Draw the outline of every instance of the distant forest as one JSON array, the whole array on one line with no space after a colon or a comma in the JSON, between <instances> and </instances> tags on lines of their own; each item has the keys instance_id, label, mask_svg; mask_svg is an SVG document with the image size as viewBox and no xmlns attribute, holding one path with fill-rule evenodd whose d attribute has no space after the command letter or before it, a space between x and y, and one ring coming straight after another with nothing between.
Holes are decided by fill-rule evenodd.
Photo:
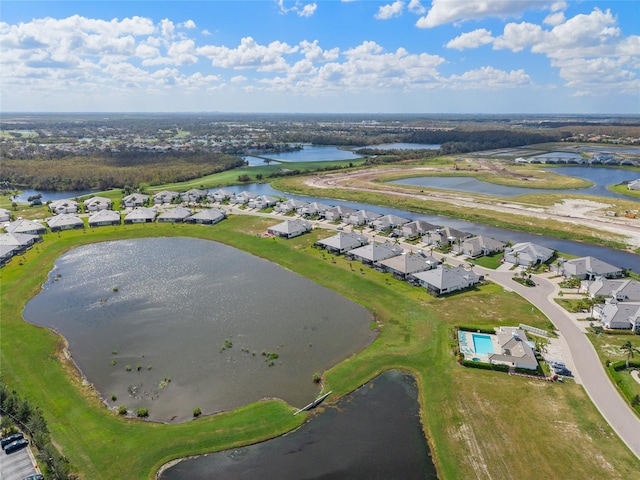
<instances>
[{"instance_id":1,"label":"distant forest","mask_svg":"<svg viewBox=\"0 0 640 480\"><path fill-rule=\"evenodd\" d=\"M191 180L197 178L242 166L244 162L241 158L226 154L203 152L198 154L177 152L167 153L158 153L140 152L136 155L128 154L108 154L84 156L70 156L59 159L17 159L3 158L0 170L0 181L15 187L30 188L38 190L55 191L105 190L113 188L137 187L141 182L153 185Z\"/></svg>"}]
</instances>

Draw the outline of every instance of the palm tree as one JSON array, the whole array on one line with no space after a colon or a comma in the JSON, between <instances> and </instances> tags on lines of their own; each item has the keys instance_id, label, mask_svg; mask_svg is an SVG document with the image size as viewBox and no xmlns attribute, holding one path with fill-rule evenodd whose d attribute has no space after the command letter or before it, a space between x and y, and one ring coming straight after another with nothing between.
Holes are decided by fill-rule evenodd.
<instances>
[{"instance_id":1,"label":"palm tree","mask_svg":"<svg viewBox=\"0 0 640 480\"><path fill-rule=\"evenodd\" d=\"M628 340L619 348L626 354L626 368L628 369L629 367L630 359L634 357L635 352L636 353L640 354L640 349L636 348L631 342L632 341Z\"/></svg>"}]
</instances>

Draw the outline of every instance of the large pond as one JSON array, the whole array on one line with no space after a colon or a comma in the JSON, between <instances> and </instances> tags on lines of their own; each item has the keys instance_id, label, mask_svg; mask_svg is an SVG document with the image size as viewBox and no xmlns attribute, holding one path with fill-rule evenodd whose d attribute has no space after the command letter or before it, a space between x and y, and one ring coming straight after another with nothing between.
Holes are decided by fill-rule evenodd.
<instances>
[{"instance_id":1,"label":"large pond","mask_svg":"<svg viewBox=\"0 0 640 480\"><path fill-rule=\"evenodd\" d=\"M569 189L557 190L515 187L499 185L481 181L472 177L439 177L435 176L407 178L390 182L392 184L416 186L490 195L508 197L520 195L557 193L574 194L621 198L631 201L640 202L638 198L623 195L610 191L607 187L640 178L640 172L623 169L588 167L561 167L550 169L553 173L585 179L594 183L592 187L581 189Z\"/></svg>"},{"instance_id":2,"label":"large pond","mask_svg":"<svg viewBox=\"0 0 640 480\"><path fill-rule=\"evenodd\" d=\"M436 150L440 149L441 145L439 144L433 144L411 143L393 143L391 144L371 145L364 148L368 148L382 150Z\"/></svg>"},{"instance_id":3,"label":"large pond","mask_svg":"<svg viewBox=\"0 0 640 480\"><path fill-rule=\"evenodd\" d=\"M58 259L43 290L26 305L24 316L30 322L54 329L67 338L73 358L86 377L111 406L124 405L131 409L148 408L152 421L179 421L190 419L196 406L206 414L238 407L268 397L282 398L291 405L301 407L313 400L320 391L312 377L367 346L376 335L369 327L374 318L362 306L275 264L217 242L185 238L151 238L100 243L75 248Z\"/></svg>"},{"instance_id":4,"label":"large pond","mask_svg":"<svg viewBox=\"0 0 640 480\"><path fill-rule=\"evenodd\" d=\"M395 370L383 374L330 407L326 408L294 432L259 444L185 460L169 468L161 474L160 480L181 480L187 478L196 480L223 479L272 479L289 480L343 478L358 480L393 479L413 480L438 479L420 423L416 387L412 378Z\"/></svg>"},{"instance_id":5,"label":"large pond","mask_svg":"<svg viewBox=\"0 0 640 480\"><path fill-rule=\"evenodd\" d=\"M261 155L265 157L283 162L305 162L326 161L349 160L354 160L362 157L349 150L340 149L335 146L315 145L309 145L305 144L301 150Z\"/></svg>"}]
</instances>

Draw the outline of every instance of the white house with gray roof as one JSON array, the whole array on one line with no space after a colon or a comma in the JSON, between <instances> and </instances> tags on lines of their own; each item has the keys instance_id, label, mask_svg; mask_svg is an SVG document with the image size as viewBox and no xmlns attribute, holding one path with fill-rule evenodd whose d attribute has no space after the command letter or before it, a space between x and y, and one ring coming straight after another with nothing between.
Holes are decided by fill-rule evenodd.
<instances>
[{"instance_id":1,"label":"white house with gray roof","mask_svg":"<svg viewBox=\"0 0 640 480\"><path fill-rule=\"evenodd\" d=\"M281 199L271 196L265 195L260 195L254 198L248 200L248 207L258 209L260 210L275 206Z\"/></svg>"},{"instance_id":2,"label":"white house with gray roof","mask_svg":"<svg viewBox=\"0 0 640 480\"><path fill-rule=\"evenodd\" d=\"M290 212L299 210L308 204L308 202L301 201L296 199L290 199L285 201L281 202L274 207L274 211L285 214Z\"/></svg>"},{"instance_id":3,"label":"white house with gray roof","mask_svg":"<svg viewBox=\"0 0 640 480\"><path fill-rule=\"evenodd\" d=\"M464 232L448 227L443 227L427 233L423 238L424 243L440 248L448 245L452 245L456 243L472 237L472 234Z\"/></svg>"},{"instance_id":4,"label":"white house with gray roof","mask_svg":"<svg viewBox=\"0 0 640 480\"><path fill-rule=\"evenodd\" d=\"M61 200L56 200L49 203L48 207L52 214L56 215L61 214L67 214L76 213L78 210L78 204L75 200L67 199L59 199Z\"/></svg>"},{"instance_id":5,"label":"white house with gray roof","mask_svg":"<svg viewBox=\"0 0 640 480\"><path fill-rule=\"evenodd\" d=\"M150 223L154 221L156 216L156 211L150 208L144 207L137 207L126 215L124 219L124 224L146 223Z\"/></svg>"},{"instance_id":6,"label":"white house with gray roof","mask_svg":"<svg viewBox=\"0 0 640 480\"><path fill-rule=\"evenodd\" d=\"M223 189L219 189L208 195L213 198L215 202L222 202L227 200L233 196L234 192L229 190Z\"/></svg>"},{"instance_id":7,"label":"white house with gray roof","mask_svg":"<svg viewBox=\"0 0 640 480\"><path fill-rule=\"evenodd\" d=\"M592 298L602 298L611 297L619 302L630 301L640 301L640 282L632 279L609 279L600 277L593 281L585 280L581 282L581 289L586 292Z\"/></svg>"},{"instance_id":8,"label":"white house with gray roof","mask_svg":"<svg viewBox=\"0 0 640 480\"><path fill-rule=\"evenodd\" d=\"M24 233L29 234L40 235L46 233L46 227L39 223L31 220L24 219L20 219L11 223L4 228L7 233Z\"/></svg>"},{"instance_id":9,"label":"white house with gray roof","mask_svg":"<svg viewBox=\"0 0 640 480\"><path fill-rule=\"evenodd\" d=\"M390 273L395 277L404 280L410 275L416 273L436 268L441 262L433 257L424 257L420 255L403 252L401 254L387 259L383 260L377 262L381 269L386 272Z\"/></svg>"},{"instance_id":10,"label":"white house with gray roof","mask_svg":"<svg viewBox=\"0 0 640 480\"><path fill-rule=\"evenodd\" d=\"M533 265L537 265L545 262L553 256L554 250L530 242L516 243L511 247L505 248L504 261L510 263L517 265L522 265L526 266Z\"/></svg>"},{"instance_id":11,"label":"white house with gray roof","mask_svg":"<svg viewBox=\"0 0 640 480\"><path fill-rule=\"evenodd\" d=\"M401 254L403 250L400 246L395 246L388 242L383 243L373 242L372 243L353 249L348 252L348 255L354 259L360 261L366 265L372 265L378 262Z\"/></svg>"},{"instance_id":12,"label":"white house with gray roof","mask_svg":"<svg viewBox=\"0 0 640 480\"><path fill-rule=\"evenodd\" d=\"M603 327L607 329L620 330L632 330L640 334L640 302L618 302L613 299L609 299L604 305L596 305L593 310L593 316L599 319Z\"/></svg>"},{"instance_id":13,"label":"white house with gray roof","mask_svg":"<svg viewBox=\"0 0 640 480\"><path fill-rule=\"evenodd\" d=\"M47 220L47 224L52 232L66 230L81 228L86 227L82 219L75 215L67 214L59 214Z\"/></svg>"},{"instance_id":14,"label":"white house with gray roof","mask_svg":"<svg viewBox=\"0 0 640 480\"><path fill-rule=\"evenodd\" d=\"M248 203L251 199L256 198L259 194L252 192L244 191L233 195L229 199L229 203L239 205L244 205Z\"/></svg>"},{"instance_id":15,"label":"white house with gray roof","mask_svg":"<svg viewBox=\"0 0 640 480\"><path fill-rule=\"evenodd\" d=\"M183 202L192 203L199 202L207 197L208 192L204 190L196 189L191 189L179 195Z\"/></svg>"},{"instance_id":16,"label":"white house with gray roof","mask_svg":"<svg viewBox=\"0 0 640 480\"><path fill-rule=\"evenodd\" d=\"M9 210L2 208L0 208L0 222L9 222L11 219L11 213Z\"/></svg>"},{"instance_id":17,"label":"white house with gray roof","mask_svg":"<svg viewBox=\"0 0 640 480\"><path fill-rule=\"evenodd\" d=\"M354 249L368 244L368 239L364 236L353 233L340 232L335 235L325 239L319 240L315 244L334 254L343 254Z\"/></svg>"},{"instance_id":18,"label":"white house with gray roof","mask_svg":"<svg viewBox=\"0 0 640 480\"><path fill-rule=\"evenodd\" d=\"M207 209L194 214L186 218L185 222L190 223L208 225L212 225L217 223L221 221L226 218L226 214L218 209Z\"/></svg>"},{"instance_id":19,"label":"white house with gray roof","mask_svg":"<svg viewBox=\"0 0 640 480\"><path fill-rule=\"evenodd\" d=\"M411 274L431 295L441 295L469 288L481 282L485 278L477 274L471 270L468 270L461 266L455 267L441 265L434 269Z\"/></svg>"},{"instance_id":20,"label":"white house with gray roof","mask_svg":"<svg viewBox=\"0 0 640 480\"><path fill-rule=\"evenodd\" d=\"M443 228L440 226L434 225L422 220L416 220L402 225L402 235L406 238L412 238L422 236L429 232L437 230Z\"/></svg>"},{"instance_id":21,"label":"white house with gray roof","mask_svg":"<svg viewBox=\"0 0 640 480\"><path fill-rule=\"evenodd\" d=\"M374 221L383 215L363 209L357 211L349 216L345 221L347 223L353 225L366 225L370 224Z\"/></svg>"},{"instance_id":22,"label":"white house with gray roof","mask_svg":"<svg viewBox=\"0 0 640 480\"><path fill-rule=\"evenodd\" d=\"M0 246L5 247L10 247L11 256L20 254L30 248L35 243L43 239L38 235L15 233L5 233L0 235Z\"/></svg>"},{"instance_id":23,"label":"white house with gray roof","mask_svg":"<svg viewBox=\"0 0 640 480\"><path fill-rule=\"evenodd\" d=\"M516 327L500 327L496 334L499 351L488 355L489 363L507 365L511 367L532 370L538 369L538 362L535 355L534 345L529 341L525 331Z\"/></svg>"},{"instance_id":24,"label":"white house with gray roof","mask_svg":"<svg viewBox=\"0 0 640 480\"><path fill-rule=\"evenodd\" d=\"M303 234L312 230L312 224L307 221L297 219L293 220L285 220L284 222L268 228L268 232L272 234L280 237L289 239Z\"/></svg>"},{"instance_id":25,"label":"white house with gray roof","mask_svg":"<svg viewBox=\"0 0 640 480\"><path fill-rule=\"evenodd\" d=\"M595 257L589 256L563 261L557 269L558 273L568 278L572 277L580 279L593 280L598 277L615 278L623 276L624 272L622 268L612 265Z\"/></svg>"},{"instance_id":26,"label":"white house with gray roof","mask_svg":"<svg viewBox=\"0 0 640 480\"><path fill-rule=\"evenodd\" d=\"M90 227L117 225L121 225L121 218L120 213L110 210L101 210L91 214L88 221Z\"/></svg>"},{"instance_id":27,"label":"white house with gray roof","mask_svg":"<svg viewBox=\"0 0 640 480\"><path fill-rule=\"evenodd\" d=\"M391 214L387 214L375 219L371 222L371 226L377 231L384 231L394 229L410 222L410 220L396 215Z\"/></svg>"},{"instance_id":28,"label":"white house with gray roof","mask_svg":"<svg viewBox=\"0 0 640 480\"><path fill-rule=\"evenodd\" d=\"M332 206L318 202L312 202L297 210L297 213L302 216L310 217L313 216L318 216L323 217L326 211L332 208Z\"/></svg>"},{"instance_id":29,"label":"white house with gray roof","mask_svg":"<svg viewBox=\"0 0 640 480\"><path fill-rule=\"evenodd\" d=\"M147 203L149 199L149 196L144 194L138 193L133 193L122 198L122 205L126 208L141 207Z\"/></svg>"},{"instance_id":30,"label":"white house with gray roof","mask_svg":"<svg viewBox=\"0 0 640 480\"><path fill-rule=\"evenodd\" d=\"M627 185L628 189L631 190L640 190L640 178L628 182Z\"/></svg>"},{"instance_id":31,"label":"white house with gray roof","mask_svg":"<svg viewBox=\"0 0 640 480\"><path fill-rule=\"evenodd\" d=\"M157 222L172 223L181 223L188 217L192 214L191 210L184 207L179 206L174 208L170 208L166 210L157 217Z\"/></svg>"},{"instance_id":32,"label":"white house with gray roof","mask_svg":"<svg viewBox=\"0 0 640 480\"><path fill-rule=\"evenodd\" d=\"M452 247L453 251L461 253L469 257L473 258L490 255L497 253L504 250L506 246L506 243L486 236L480 235L465 239L459 245L455 243Z\"/></svg>"},{"instance_id":33,"label":"white house with gray roof","mask_svg":"<svg viewBox=\"0 0 640 480\"><path fill-rule=\"evenodd\" d=\"M105 197L95 196L88 199L83 202L86 212L91 212L108 209L112 208L112 201Z\"/></svg>"},{"instance_id":34,"label":"white house with gray roof","mask_svg":"<svg viewBox=\"0 0 640 480\"><path fill-rule=\"evenodd\" d=\"M179 198L180 194L174 191L163 190L153 195L153 201L155 205L167 205L172 203Z\"/></svg>"},{"instance_id":35,"label":"white house with gray roof","mask_svg":"<svg viewBox=\"0 0 640 480\"><path fill-rule=\"evenodd\" d=\"M333 207L329 209L324 212L324 216L326 220L335 222L338 221L343 221L347 219L350 215L354 214L357 210L349 207L339 205Z\"/></svg>"}]
</instances>

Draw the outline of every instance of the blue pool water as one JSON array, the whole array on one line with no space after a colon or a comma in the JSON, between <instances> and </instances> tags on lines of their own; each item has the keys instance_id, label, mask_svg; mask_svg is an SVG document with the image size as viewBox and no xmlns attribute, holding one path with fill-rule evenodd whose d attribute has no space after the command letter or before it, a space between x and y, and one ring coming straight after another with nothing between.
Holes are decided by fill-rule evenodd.
<instances>
[{"instance_id":1,"label":"blue pool water","mask_svg":"<svg viewBox=\"0 0 640 480\"><path fill-rule=\"evenodd\" d=\"M473 339L474 349L477 354L491 354L495 353L493 349L493 345L490 337L486 335L473 334L472 337Z\"/></svg>"}]
</instances>

